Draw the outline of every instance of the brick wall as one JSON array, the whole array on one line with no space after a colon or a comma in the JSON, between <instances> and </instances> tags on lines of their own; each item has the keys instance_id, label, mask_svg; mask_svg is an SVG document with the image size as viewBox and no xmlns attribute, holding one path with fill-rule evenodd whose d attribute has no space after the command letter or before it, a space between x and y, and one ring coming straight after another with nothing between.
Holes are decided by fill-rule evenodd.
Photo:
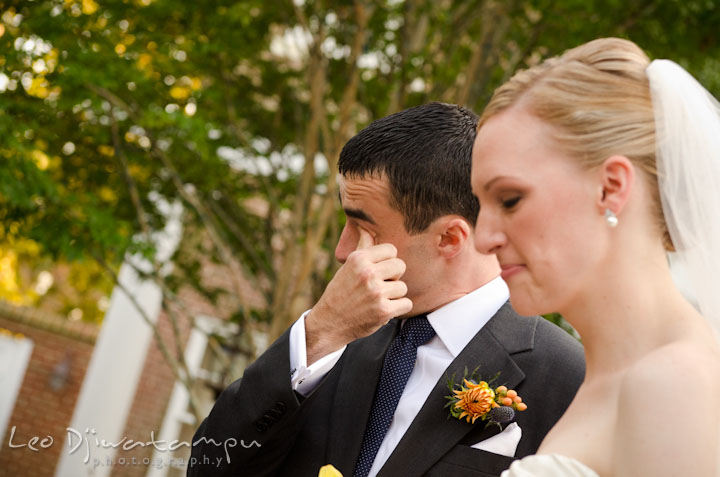
<instances>
[{"instance_id":1,"label":"brick wall","mask_svg":"<svg viewBox=\"0 0 720 477\"><path fill-rule=\"evenodd\" d=\"M66 451L65 445L66 429L69 425L93 348L94 339L97 334L97 326L83 323L70 323L61 318L42 316L34 312L28 314L19 309L9 313L3 313L0 317L0 327L16 333L21 333L33 341L34 346L0 451L0 476L30 476L37 477L52 476L61 453ZM56 366L69 356L71 364L68 379L63 387L57 390L51 388L50 379ZM51 435L54 444L44 449L37 443L38 453L25 448L9 448L9 442L13 425L17 427L12 441L14 445L25 444L36 435L42 439Z\"/></svg>"},{"instance_id":2,"label":"brick wall","mask_svg":"<svg viewBox=\"0 0 720 477\"><path fill-rule=\"evenodd\" d=\"M20 310L0 301L0 327L25 335L33 341L34 347L0 452L0 476L39 477L52 476L62 453L68 451L65 441L76 402L99 329L96 325L74 322L31 309ZM122 436L137 442L149 442L151 430L158 437L176 378L154 338L150 345L143 369ZM193 314L200 314L226 319L237 310L239 303L224 295L213 304L192 290L187 289L180 291L180 298ZM148 472L148 465L142 465L143 458L152 459L153 447L135 447L129 451L118 450L113 461L112 477L143 476ZM207 286L230 287L230 271L228 266L207 262L202 270L202 281ZM17 426L13 440L13 444L26 443L34 436L52 436L54 443L48 448L35 453L25 448L8 449L9 430L13 425ZM48 384L54 368L66 357L70 353L72 364L68 383L61 389L54 392ZM169 319L163 311L158 318L158 330L172 355L176 356L176 347ZM241 276L240 285L247 304L253 307L264 307L263 297ZM190 332L190 320L182 317L179 322L182 347L184 347ZM132 464L132 457L141 464ZM84 435L84 429L76 430Z\"/></svg>"}]
</instances>

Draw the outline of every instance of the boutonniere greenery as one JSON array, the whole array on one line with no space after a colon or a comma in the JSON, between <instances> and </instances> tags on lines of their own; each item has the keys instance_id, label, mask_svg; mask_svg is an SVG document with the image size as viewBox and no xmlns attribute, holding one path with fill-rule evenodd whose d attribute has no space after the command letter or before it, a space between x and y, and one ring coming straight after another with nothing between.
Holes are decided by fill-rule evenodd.
<instances>
[{"instance_id":1,"label":"boutonniere greenery","mask_svg":"<svg viewBox=\"0 0 720 477\"><path fill-rule=\"evenodd\" d=\"M477 375L477 368L469 375L466 367L462 383L456 383L454 375L447 380L448 387L452 394L446 397L449 401L445 407L449 407L451 417L466 421L473 424L479 419L486 422L486 425L494 424L500 426L512 422L515 418L516 411L525 411L527 406L517 392L502 385L493 388L493 383L499 378L499 373L489 381L483 381Z\"/></svg>"}]
</instances>

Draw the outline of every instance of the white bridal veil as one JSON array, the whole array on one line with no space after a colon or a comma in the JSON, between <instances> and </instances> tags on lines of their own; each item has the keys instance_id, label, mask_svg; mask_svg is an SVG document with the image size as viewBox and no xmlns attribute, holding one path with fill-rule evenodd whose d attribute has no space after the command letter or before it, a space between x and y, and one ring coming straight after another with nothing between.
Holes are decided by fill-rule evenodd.
<instances>
[{"instance_id":1,"label":"white bridal veil","mask_svg":"<svg viewBox=\"0 0 720 477\"><path fill-rule=\"evenodd\" d=\"M657 162L660 192L665 219L676 250L670 257L674 275L679 275L679 288L688 290L703 316L710 321L716 333L720 333L720 104L707 90L679 65L669 60L654 60L647 69L656 123L657 137Z\"/></svg>"},{"instance_id":2,"label":"white bridal veil","mask_svg":"<svg viewBox=\"0 0 720 477\"><path fill-rule=\"evenodd\" d=\"M670 60L654 60L647 69L656 124L657 162L659 186L664 215L676 252L669 255L675 281L696 305L701 313L711 324L720 340L720 103L684 69ZM716 476L720 477L720 447L717 451Z\"/></svg>"}]
</instances>

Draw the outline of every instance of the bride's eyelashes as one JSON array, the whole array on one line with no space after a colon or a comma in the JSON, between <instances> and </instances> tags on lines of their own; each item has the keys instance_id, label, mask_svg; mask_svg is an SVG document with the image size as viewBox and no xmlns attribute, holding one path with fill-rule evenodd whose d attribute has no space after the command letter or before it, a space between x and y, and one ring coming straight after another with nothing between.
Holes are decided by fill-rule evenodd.
<instances>
[{"instance_id":1,"label":"bride's eyelashes","mask_svg":"<svg viewBox=\"0 0 720 477\"><path fill-rule=\"evenodd\" d=\"M512 196L508 198L506 198L500 199L500 204L503 209L508 210L508 211L513 209L519 202L521 198L522 197L518 195L516 196Z\"/></svg>"},{"instance_id":2,"label":"bride's eyelashes","mask_svg":"<svg viewBox=\"0 0 720 477\"><path fill-rule=\"evenodd\" d=\"M522 198L522 194L514 192L511 194L497 194L494 199L492 194L488 203L493 204L493 201L502 209L506 211L511 211L515 208ZM479 209L481 210L483 209L483 205L478 196L475 196L478 201Z\"/></svg>"}]
</instances>

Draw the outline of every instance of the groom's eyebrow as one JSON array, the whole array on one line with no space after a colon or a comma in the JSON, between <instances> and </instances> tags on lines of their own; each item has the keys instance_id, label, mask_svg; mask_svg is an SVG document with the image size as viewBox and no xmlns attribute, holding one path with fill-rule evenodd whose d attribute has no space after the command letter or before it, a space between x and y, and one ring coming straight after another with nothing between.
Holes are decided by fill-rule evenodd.
<instances>
[{"instance_id":1,"label":"groom's eyebrow","mask_svg":"<svg viewBox=\"0 0 720 477\"><path fill-rule=\"evenodd\" d=\"M367 222L376 226L376 222L366 213L363 210L345 207L343 209L347 217L350 217Z\"/></svg>"}]
</instances>

